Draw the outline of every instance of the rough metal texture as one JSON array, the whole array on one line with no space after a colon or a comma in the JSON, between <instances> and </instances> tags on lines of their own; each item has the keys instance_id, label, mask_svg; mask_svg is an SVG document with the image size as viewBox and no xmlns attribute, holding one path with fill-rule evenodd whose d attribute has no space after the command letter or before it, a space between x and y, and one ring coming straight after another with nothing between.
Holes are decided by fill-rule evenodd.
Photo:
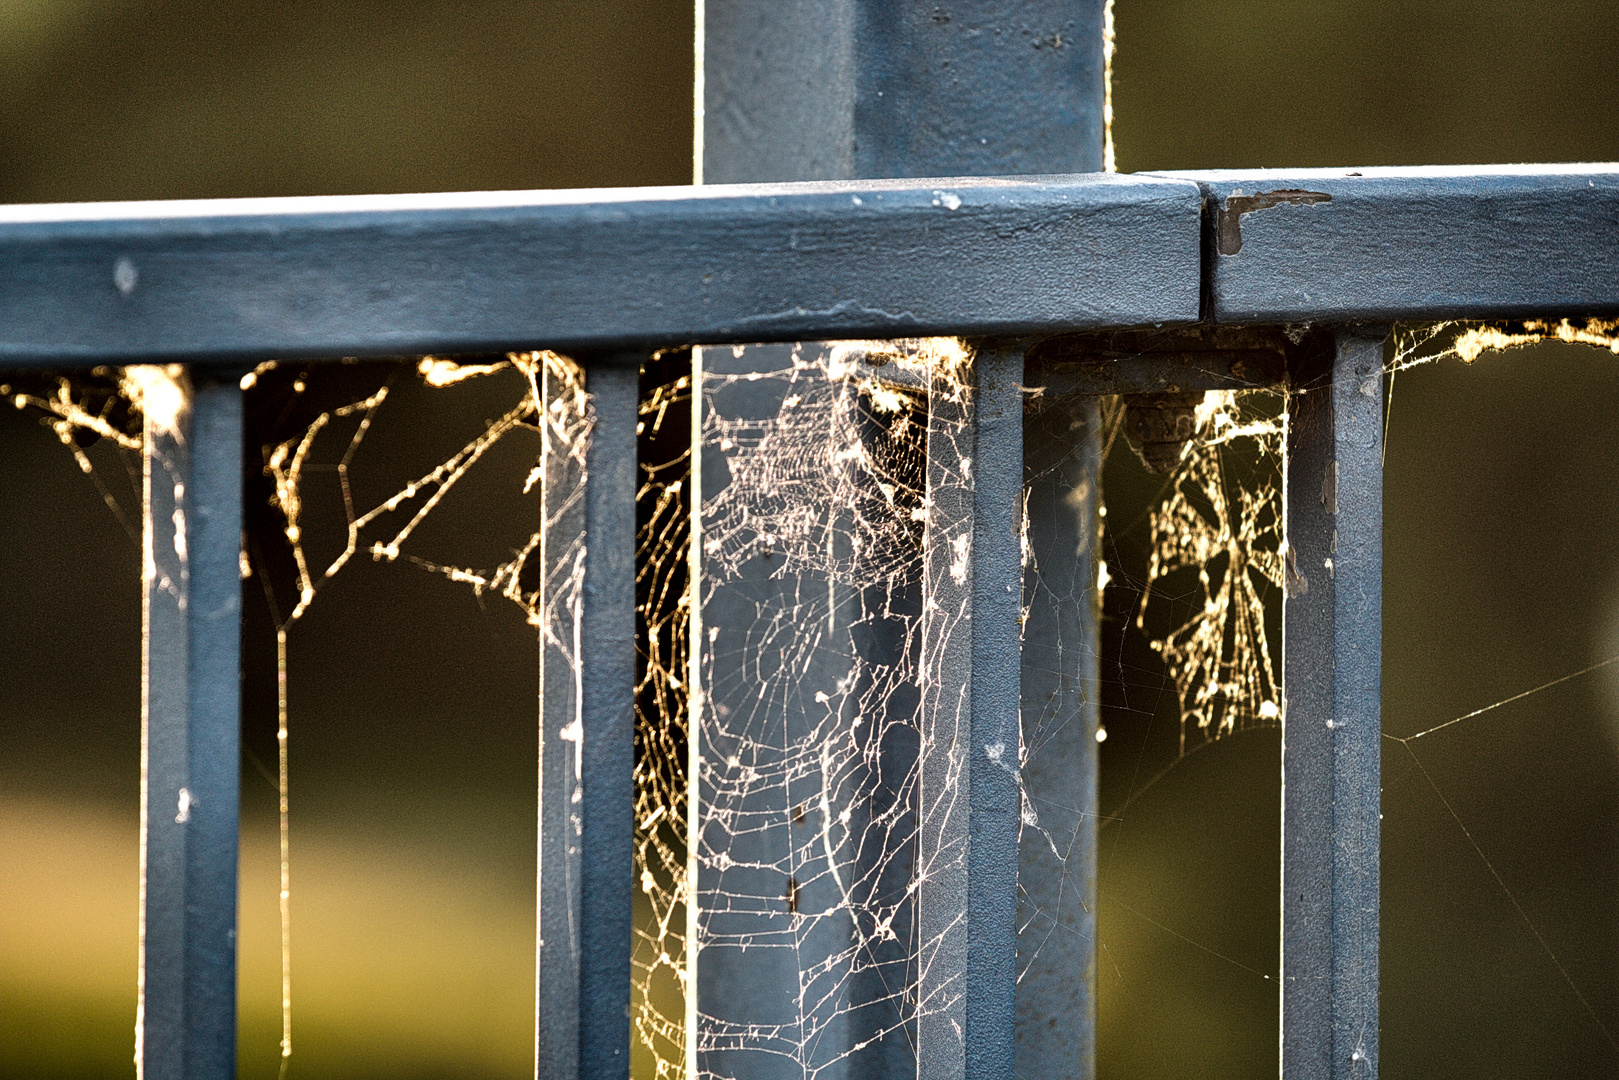
<instances>
[{"instance_id":1,"label":"rough metal texture","mask_svg":"<svg viewBox=\"0 0 1619 1080\"><path fill-rule=\"evenodd\" d=\"M1208 314L1220 322L1336 321L1605 314L1619 308L1619 165L1599 164L1165 173L1199 182L1206 196Z\"/></svg>"},{"instance_id":2,"label":"rough metal texture","mask_svg":"<svg viewBox=\"0 0 1619 1080\"><path fill-rule=\"evenodd\" d=\"M1187 181L1091 176L858 182L748 187L0 207L0 366L183 359L203 364L293 356L325 357L548 347L573 350L941 333L1007 334L1197 318L1199 190Z\"/></svg>"},{"instance_id":3,"label":"rough metal texture","mask_svg":"<svg viewBox=\"0 0 1619 1080\"><path fill-rule=\"evenodd\" d=\"M1028 613L1022 632L1022 780L1028 815L1020 845L1016 1076L1032 1079L1087 1076L1094 1052L1095 939L1096 773L1099 673L1097 555L1101 421L1098 397L1037 398L1023 420L1028 544L1034 566L1023 582L1023 604Z\"/></svg>"},{"instance_id":4,"label":"rough metal texture","mask_svg":"<svg viewBox=\"0 0 1619 1080\"><path fill-rule=\"evenodd\" d=\"M703 33L703 179L715 183L824 179L1092 172L1102 168L1103 0L994 0L984 3L864 0L705 0Z\"/></svg>"},{"instance_id":5,"label":"rough metal texture","mask_svg":"<svg viewBox=\"0 0 1619 1080\"><path fill-rule=\"evenodd\" d=\"M541 634L538 817L536 1075L552 1080L581 1076L611 1080L628 1076L633 860L635 629L635 507L639 355L592 357L584 375L594 421L583 460L566 436L547 426L542 456L544 501L541 608L547 620ZM540 377L547 416L577 406L576 388L547 366Z\"/></svg>"},{"instance_id":6,"label":"rough metal texture","mask_svg":"<svg viewBox=\"0 0 1619 1080\"><path fill-rule=\"evenodd\" d=\"M945 385L929 398L928 512L924 541L923 700L920 762L921 829L917 894L920 964L917 1075L924 1080L1012 1077L1016 980L1018 859L1021 794L1019 772L1019 645L1022 592L1021 507L1023 482L1022 347L983 348L974 359L971 393Z\"/></svg>"},{"instance_id":7,"label":"rough metal texture","mask_svg":"<svg viewBox=\"0 0 1619 1080\"><path fill-rule=\"evenodd\" d=\"M1286 487L1287 542L1284 629L1282 981L1281 1025L1283 1078L1375 1078L1378 1058L1378 979L1382 482L1381 463L1383 334L1344 330L1330 370L1300 371L1290 407Z\"/></svg>"},{"instance_id":8,"label":"rough metal texture","mask_svg":"<svg viewBox=\"0 0 1619 1080\"><path fill-rule=\"evenodd\" d=\"M199 380L176 430L157 426L148 414L145 444L143 749L141 971L137 1053L145 1080L231 1080L235 1075L236 977L236 917L240 742L239 723L240 565L243 432L241 391L232 383Z\"/></svg>"},{"instance_id":9,"label":"rough metal texture","mask_svg":"<svg viewBox=\"0 0 1619 1080\"><path fill-rule=\"evenodd\" d=\"M709 182L1093 172L1102 168L1104 131L1103 0L995 0L989 4L893 3L888 0L704 0L701 17L699 172ZM1011 1074L1016 962L1017 804L1012 800L1009 841L1003 796L1016 790L1018 625L974 620L972 640L951 638L939 610L971 609L979 587L994 611L1021 598L1022 566L999 547L1014 527L1024 469L1016 460L1022 409L994 405L996 421L970 435L975 472L991 461L1001 467L976 517L959 458L963 447L943 429L962 422L949 394L935 396L927 480L932 530L950 521L988 530L964 591L938 568L940 536L927 546L923 606L923 740L916 765L922 772L920 863L926 870L917 911L921 966L919 1051L893 1038L874 1040L859 1066L897 1077L917 1067L922 1077ZM1077 949L1047 955L1052 979L1072 987L1079 1003L1062 1023L1026 1022L1017 1026L1017 1053L1038 1075L1086 1077L1092 1073L1092 879L1083 856L1058 869L1050 887L1078 889ZM928 739L945 706L968 709L968 745L1002 740L1005 755L992 776L978 754L970 758L968 806L937 803L953 747ZM1094 738L1072 746L1067 776L1055 768L1033 778L1038 798L1094 794ZM1008 295L1032 296L1046 286L1008 261L995 272ZM934 864L971 835L975 853L957 876ZM909 747L884 749L884 770L912 767ZM1136 309L1117 325L1190 321ZM1031 530L1063 532L1067 505L1049 524L1031 507ZM936 324L939 334L983 334L956 318ZM1185 297L1176 283L1152 302L1178 308ZM892 643L874 640L858 643L875 659L892 653ZM1086 712L1094 729L1094 697L1054 705ZM1094 631L1093 616L1080 619L1074 655ZM988 301L982 281L950 303ZM1034 997L1015 996L1028 1016L1046 1007ZM892 324L869 332L874 337L917 333ZM1022 365L1008 353L984 359L992 367ZM823 328L803 336L851 336ZM1077 695L1082 672L1066 692Z\"/></svg>"},{"instance_id":10,"label":"rough metal texture","mask_svg":"<svg viewBox=\"0 0 1619 1080\"><path fill-rule=\"evenodd\" d=\"M586 553L581 618L581 831L581 883L579 990L579 1075L597 1080L623 1080L629 1073L633 882L635 633L635 576L638 396L641 355L592 358L586 380L595 418L587 460L584 502Z\"/></svg>"},{"instance_id":11,"label":"rough metal texture","mask_svg":"<svg viewBox=\"0 0 1619 1080\"><path fill-rule=\"evenodd\" d=\"M972 645L970 745L963 748L971 770L971 843L968 853L965 1075L973 1080L1011 1080L1013 1069L1021 787L1018 767L1022 582L1023 420L1023 348L1017 346L981 350L975 360L972 548L970 576L973 592L970 624Z\"/></svg>"}]
</instances>

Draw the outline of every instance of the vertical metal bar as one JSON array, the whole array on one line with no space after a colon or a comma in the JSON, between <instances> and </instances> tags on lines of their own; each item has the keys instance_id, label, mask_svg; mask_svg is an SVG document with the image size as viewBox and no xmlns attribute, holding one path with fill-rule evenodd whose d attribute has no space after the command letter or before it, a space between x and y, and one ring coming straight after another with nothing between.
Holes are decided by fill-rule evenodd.
<instances>
[{"instance_id":1,"label":"vertical metal bar","mask_svg":"<svg viewBox=\"0 0 1619 1080\"><path fill-rule=\"evenodd\" d=\"M966 1075L974 1080L1010 1080L1013 1074L1020 813L1020 653L1022 592L1023 462L1023 347L1018 345L983 350L976 359L976 429L973 477L971 744L967 749L971 767L971 845L968 853Z\"/></svg>"},{"instance_id":2,"label":"vertical metal bar","mask_svg":"<svg viewBox=\"0 0 1619 1080\"><path fill-rule=\"evenodd\" d=\"M132 377L142 389L144 495L141 963L136 1062L143 1080L226 1080L235 1076L236 925L240 736L239 690L241 513L243 436L241 390L233 383L175 366L132 369Z\"/></svg>"},{"instance_id":3,"label":"vertical metal bar","mask_svg":"<svg viewBox=\"0 0 1619 1080\"><path fill-rule=\"evenodd\" d=\"M1029 568L1022 587L1026 614L1022 642L1023 835L1020 847L1016 1073L1019 1077L1074 1078L1091 1076L1094 1059L1097 732L1099 719L1098 558L1101 417L1098 397L1035 399L1025 422L1024 451Z\"/></svg>"},{"instance_id":4,"label":"vertical metal bar","mask_svg":"<svg viewBox=\"0 0 1619 1080\"><path fill-rule=\"evenodd\" d=\"M1281 1069L1284 1080L1376 1077L1378 1055L1378 935L1380 871L1381 464L1383 328L1340 330L1331 372L1297 372L1290 404L1287 454L1284 652Z\"/></svg>"},{"instance_id":5,"label":"vertical metal bar","mask_svg":"<svg viewBox=\"0 0 1619 1080\"><path fill-rule=\"evenodd\" d=\"M594 419L587 458L585 504L586 560L581 622L582 750L582 890L581 927L579 1075L610 1080L628 1078L634 863L633 820L634 800L635 562L639 378L642 355L593 357L586 374Z\"/></svg>"},{"instance_id":6,"label":"vertical metal bar","mask_svg":"<svg viewBox=\"0 0 1619 1080\"><path fill-rule=\"evenodd\" d=\"M539 376L542 400L544 512L542 527L541 727L539 752L536 1075L548 1079L628 1077L632 933L633 831L636 433L640 355L593 357L586 370L560 358L544 361Z\"/></svg>"},{"instance_id":7,"label":"vertical metal bar","mask_svg":"<svg viewBox=\"0 0 1619 1080\"><path fill-rule=\"evenodd\" d=\"M924 540L923 695L920 792L922 801L918 909L921 956L918 1019L918 1076L924 1080L1010 1078L1013 1068L1017 936L1016 929L1020 808L1019 756L1020 628L1022 597L1022 350L1020 346L991 346L974 357L971 388L958 386L936 372L930 398L928 469L929 508Z\"/></svg>"},{"instance_id":8,"label":"vertical metal bar","mask_svg":"<svg viewBox=\"0 0 1619 1080\"><path fill-rule=\"evenodd\" d=\"M540 370L542 503L539 696L540 708L537 821L536 1075L543 1080L572 1080L579 1075L580 847L582 784L582 672L578 664L585 548L584 457L580 446L583 372L569 365L544 361Z\"/></svg>"}]
</instances>

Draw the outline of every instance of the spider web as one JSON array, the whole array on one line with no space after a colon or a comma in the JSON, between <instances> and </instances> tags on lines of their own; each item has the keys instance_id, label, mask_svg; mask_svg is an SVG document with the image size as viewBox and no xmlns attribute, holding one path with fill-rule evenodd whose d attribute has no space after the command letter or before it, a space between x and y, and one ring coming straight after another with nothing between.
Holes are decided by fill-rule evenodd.
<instances>
[{"instance_id":1,"label":"spider web","mask_svg":"<svg viewBox=\"0 0 1619 1080\"><path fill-rule=\"evenodd\" d=\"M950 339L696 350L652 359L642 377L638 560L640 643L635 790L637 909L632 1018L637 1074L663 1076L914 1074L919 1025L959 1006L961 979L942 975L951 926L922 925L917 891L960 868L963 850L925 839L922 825L959 791L963 761L953 759L929 791L921 783L925 723L964 723L942 655L924 655L924 642L948 640L966 613L948 602L971 565L963 512L948 495L972 479L972 454L964 449L971 355ZM550 551L546 520L504 562L484 567L421 546L421 527L497 445L519 439L535 465L511 494L515 514L548 483L580 486L592 419L580 368L554 352L488 358L310 366L264 365L243 381L252 395L284 398L278 438L267 440L263 464L270 521L251 530L243 567L267 592L276 625L280 684L278 747L289 745L287 639L328 582L359 557L415 567L517 605L546 645L577 664L571 639L548 628L571 625L581 586L582 540ZM1208 393L1196 413L1196 434L1151 514L1151 565L1135 624L1152 639L1182 697L1182 754L1189 732L1206 740L1277 719L1277 686L1266 629L1266 603L1284 582L1279 478L1285 414L1276 395ZM446 390L474 379L510 380L512 402L487 428L386 496L359 503L352 475L399 378ZM134 534L136 517L110 495L83 445L92 434L131 458L139 453L138 387L126 371L8 390L18 407L38 410ZM313 477L335 478L346 530L316 558L302 530ZM279 770L284 905L292 903L290 804L285 756ZM283 1054L291 1049L291 938L283 906ZM1117 400L1106 406L1115 429L1123 418Z\"/></svg>"},{"instance_id":2,"label":"spider web","mask_svg":"<svg viewBox=\"0 0 1619 1080\"><path fill-rule=\"evenodd\" d=\"M929 536L959 524L928 495L928 460L970 475L971 457L947 449L964 428L941 419L936 407L943 398L961 403L968 356L956 341L931 341L702 349L693 438L697 544L689 562L700 603L689 613L691 694L687 770L685 894L684 956L665 946L656 965L683 968L686 1041L681 1055L660 1055L660 1076L811 1076L914 1071L918 1017L949 1008L960 988L944 982L933 999L918 999L923 969L943 932L925 938L915 907L918 887L962 854L941 848L927 865L919 824L922 715L930 684L922 641L945 639L961 612L923 603ZM958 538L940 548L957 583L966 580L968 554ZM674 1031L673 1017L642 1017L641 1031Z\"/></svg>"},{"instance_id":3,"label":"spider web","mask_svg":"<svg viewBox=\"0 0 1619 1080\"><path fill-rule=\"evenodd\" d=\"M241 380L250 395L249 426L264 444L262 461L249 463L247 534L241 561L243 579L256 578L266 595L276 634L280 861L282 1072L292 1051L291 812L288 752L290 731L288 641L327 583L359 557L416 566L517 605L540 635L579 603L582 540L574 537L574 552L544 561L551 574L540 573L545 521L505 561L489 569L423 556L412 550L422 524L497 445L515 438L530 440L536 463L512 498L537 495L548 459L571 461L580 480L592 418L579 367L558 354L540 352L491 358L485 363L468 364L428 357L409 365L392 362L314 366L263 364ZM91 456L103 441L116 449L125 472L139 478L142 412L173 406L158 398L165 389L185 394L184 380L168 368L133 367L120 370L98 369L87 376L21 376L2 389L18 409L37 409L138 545L140 541L139 506L126 507ZM396 384L411 368L426 387L439 388L505 372L520 375L511 405L487 427L438 463L371 505L357 503L353 475L357 456ZM334 477L342 506L343 534L336 537L305 534L310 485L323 493Z\"/></svg>"},{"instance_id":4,"label":"spider web","mask_svg":"<svg viewBox=\"0 0 1619 1080\"><path fill-rule=\"evenodd\" d=\"M1159 636L1149 635L1152 648L1162 657L1180 698L1180 754L1186 754L1189 727L1207 741L1255 726L1280 723L1280 686L1273 661L1266 616L1267 603L1284 585L1285 544L1282 507L1282 472L1287 413L1280 395L1269 392L1208 391L1196 409L1193 438L1166 485L1166 494L1151 510L1149 566L1136 617L1136 628L1147 634L1155 587L1180 585L1174 608L1191 611ZM1185 588L1185 578L1195 577L1195 584Z\"/></svg>"},{"instance_id":5,"label":"spider web","mask_svg":"<svg viewBox=\"0 0 1619 1080\"><path fill-rule=\"evenodd\" d=\"M919 777L926 717L948 729L966 722L944 652L924 656L924 641L947 642L966 613L951 600L970 571L970 514L948 496L972 481L972 455L961 448L970 404L970 354L958 341L947 340L709 349L652 361L642 381L638 562L641 656L636 755L636 868L644 907L638 915L632 1019L641 1070L661 1076L901 1074L915 1069L918 1024L959 1007L961 984L942 948L959 922L923 927L915 897L932 878L960 871L964 848L922 835L923 805L937 818L961 788L964 761L953 756L927 792ZM265 590L276 629L283 953L283 1059L291 1052L291 826L287 640L329 582L360 557L412 566L517 605L545 643L576 664L572 642L547 630L571 624L581 585L582 541L548 551L546 521L504 562L488 568L424 553L417 534L450 494L504 440L526 439L536 463L512 499L532 498L547 481L580 487L592 415L579 367L556 353L528 353L463 362L427 357L413 364L262 365L242 381L282 434L264 441L262 497L242 567ZM1272 537L1276 525L1232 523L1266 499L1226 494L1219 453L1246 438L1269 448L1272 432L1227 397L1211 396L1199 414L1199 437L1176 475L1175 494L1154 516L1155 581L1207 559L1242 561L1216 585L1201 566L1207 609L1159 643L1185 680L1218 673L1221 699L1194 702L1189 718L1213 736L1231 728L1238 709L1269 689L1268 662L1243 655L1263 637L1237 635L1213 661L1202 656L1223 620L1257 605L1255 584L1245 546ZM353 473L400 377L434 388L519 375L511 406L453 453L379 499L359 503ZM18 391L17 407L37 409L95 483L104 484L80 443L107 439L128 459L139 454L139 368ZM304 534L310 489L336 481L345 534L314 543ZM135 534L135 517L103 488L109 505Z\"/></svg>"}]
</instances>

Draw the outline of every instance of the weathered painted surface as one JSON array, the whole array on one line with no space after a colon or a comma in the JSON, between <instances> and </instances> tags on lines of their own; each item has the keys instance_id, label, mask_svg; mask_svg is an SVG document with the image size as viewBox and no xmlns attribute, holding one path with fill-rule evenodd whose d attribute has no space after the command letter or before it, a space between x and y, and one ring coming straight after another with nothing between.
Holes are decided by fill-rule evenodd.
<instances>
[{"instance_id":1,"label":"weathered painted surface","mask_svg":"<svg viewBox=\"0 0 1619 1080\"><path fill-rule=\"evenodd\" d=\"M1378 1075L1378 945L1380 872L1382 425L1384 331L1341 330L1331 368L1298 372L1290 403L1286 474L1286 536L1284 640L1281 1048L1283 1078L1365 1079Z\"/></svg>"},{"instance_id":2,"label":"weathered painted surface","mask_svg":"<svg viewBox=\"0 0 1619 1080\"><path fill-rule=\"evenodd\" d=\"M1189 172L1158 174L1196 180L1206 196L1208 314L1222 322L1331 322L1609 314L1619 309L1619 167L1612 164L1545 165Z\"/></svg>"},{"instance_id":3,"label":"weathered painted surface","mask_svg":"<svg viewBox=\"0 0 1619 1080\"><path fill-rule=\"evenodd\" d=\"M0 365L184 360L207 364L280 357L329 357L553 347L567 351L709 343L1034 331L1196 319L1198 298L1198 189L1185 181L1077 175L1072 177L839 182L767 186L8 207L0 209Z\"/></svg>"},{"instance_id":4,"label":"weathered painted surface","mask_svg":"<svg viewBox=\"0 0 1619 1080\"><path fill-rule=\"evenodd\" d=\"M825 179L1097 172L1103 167L1103 0L997 0L975 3L893 3L882 0L704 0L702 179L718 183Z\"/></svg>"},{"instance_id":5,"label":"weathered painted surface","mask_svg":"<svg viewBox=\"0 0 1619 1080\"><path fill-rule=\"evenodd\" d=\"M153 396L184 407L148 410L144 442L144 503L141 966L136 1055L146 1080L230 1080L235 1077L237 877L240 749L239 665L243 438L241 393L235 382L171 368Z\"/></svg>"}]
</instances>

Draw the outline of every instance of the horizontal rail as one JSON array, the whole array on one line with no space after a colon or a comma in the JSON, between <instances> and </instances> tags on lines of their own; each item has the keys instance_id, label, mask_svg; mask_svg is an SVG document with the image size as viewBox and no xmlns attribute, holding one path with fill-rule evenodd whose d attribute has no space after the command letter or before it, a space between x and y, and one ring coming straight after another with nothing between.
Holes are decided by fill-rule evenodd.
<instances>
[{"instance_id":1,"label":"horizontal rail","mask_svg":"<svg viewBox=\"0 0 1619 1080\"><path fill-rule=\"evenodd\" d=\"M925 334L1026 335L1195 321L1202 289L1207 319L1235 323L1583 315L1619 311L1619 165L1571 165L942 179L511 193L15 206L0 208L0 365L15 367L181 359L208 366L266 358L488 351L543 346L579 350Z\"/></svg>"},{"instance_id":2,"label":"horizontal rail","mask_svg":"<svg viewBox=\"0 0 1619 1080\"><path fill-rule=\"evenodd\" d=\"M1619 312L1619 164L1182 172L1159 174L1199 182L1206 196L1208 318L1231 323L1335 322L1592 315Z\"/></svg>"},{"instance_id":3,"label":"horizontal rail","mask_svg":"<svg viewBox=\"0 0 1619 1080\"><path fill-rule=\"evenodd\" d=\"M807 339L1047 332L1075 328L1194 321L1198 314L1200 196L1187 181L1088 174L1062 177L885 181L543 192L0 207L0 366L96 364L159 358L208 365L269 358L486 351L540 347L581 350Z\"/></svg>"}]
</instances>

